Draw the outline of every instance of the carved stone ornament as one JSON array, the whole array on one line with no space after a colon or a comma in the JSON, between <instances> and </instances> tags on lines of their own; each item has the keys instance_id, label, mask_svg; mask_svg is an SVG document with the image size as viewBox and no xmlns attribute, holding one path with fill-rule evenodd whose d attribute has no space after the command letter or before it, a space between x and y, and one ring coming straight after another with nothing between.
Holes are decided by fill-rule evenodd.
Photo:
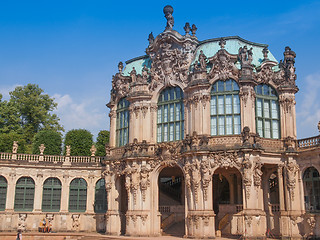
<instances>
[{"instance_id":1,"label":"carved stone ornament","mask_svg":"<svg viewBox=\"0 0 320 240\"><path fill-rule=\"evenodd\" d=\"M66 147L66 156L70 156L71 151L71 147L72 146L68 145Z\"/></svg>"},{"instance_id":2,"label":"carved stone ornament","mask_svg":"<svg viewBox=\"0 0 320 240\"><path fill-rule=\"evenodd\" d=\"M130 199L130 195L132 191L133 199L133 204L136 205L137 199L137 191L140 184L140 169L139 165L135 162L131 165L127 164L127 165L123 172L125 175L126 182L125 183L125 187L128 193L128 199Z\"/></svg>"},{"instance_id":3,"label":"carved stone ornament","mask_svg":"<svg viewBox=\"0 0 320 240\"><path fill-rule=\"evenodd\" d=\"M112 77L112 84L111 97L111 101L116 101L116 99L119 99L128 95L129 91L129 86L131 81L131 77L125 76L122 75L122 69L123 68L119 68L119 72L120 73L118 73ZM120 70L121 69L121 72Z\"/></svg>"},{"instance_id":4,"label":"carved stone ornament","mask_svg":"<svg viewBox=\"0 0 320 240\"><path fill-rule=\"evenodd\" d=\"M113 179L112 177L114 173L112 170L111 172L110 165L106 165L106 169L105 170L102 174L104 176L105 182L105 188L108 194L108 191L109 193L111 189L113 184L114 184L112 179Z\"/></svg>"},{"instance_id":5,"label":"carved stone ornament","mask_svg":"<svg viewBox=\"0 0 320 240\"><path fill-rule=\"evenodd\" d=\"M18 141L15 141L13 142L12 153L16 154L18 149Z\"/></svg>"},{"instance_id":6,"label":"carved stone ornament","mask_svg":"<svg viewBox=\"0 0 320 240\"><path fill-rule=\"evenodd\" d=\"M212 179L212 173L213 175L211 163L209 159L205 156L202 159L200 166L201 172L201 179L204 195L204 201L207 201L208 197L208 188L210 183Z\"/></svg>"},{"instance_id":7,"label":"carved stone ornament","mask_svg":"<svg viewBox=\"0 0 320 240\"><path fill-rule=\"evenodd\" d=\"M246 198L249 199L250 197L250 188L252 184L252 178L251 180L252 173L252 169L251 171L252 165L252 163L249 157L244 157L242 164L242 165L243 183L245 187Z\"/></svg>"},{"instance_id":8,"label":"carved stone ornament","mask_svg":"<svg viewBox=\"0 0 320 240\"><path fill-rule=\"evenodd\" d=\"M213 66L209 73L209 77L213 79L217 79L225 81L231 78L234 79L238 79L239 71L235 65L236 59L237 61L237 57L238 56L229 54L226 50L222 48L211 58L210 57L209 61Z\"/></svg>"},{"instance_id":9,"label":"carved stone ornament","mask_svg":"<svg viewBox=\"0 0 320 240\"><path fill-rule=\"evenodd\" d=\"M313 216L308 216L307 218L307 222L309 226L310 230L309 236L310 235L311 237L314 233L314 231L316 224L316 218Z\"/></svg>"},{"instance_id":10,"label":"carved stone ornament","mask_svg":"<svg viewBox=\"0 0 320 240\"><path fill-rule=\"evenodd\" d=\"M41 144L39 147L40 155L43 155L45 148L46 148L44 144Z\"/></svg>"},{"instance_id":11,"label":"carved stone ornament","mask_svg":"<svg viewBox=\"0 0 320 240\"><path fill-rule=\"evenodd\" d=\"M97 150L95 146L93 144L91 148L90 147L91 156L95 156Z\"/></svg>"},{"instance_id":12,"label":"carved stone ornament","mask_svg":"<svg viewBox=\"0 0 320 240\"><path fill-rule=\"evenodd\" d=\"M72 229L75 231L79 231L80 225L80 214L72 214Z\"/></svg>"},{"instance_id":13,"label":"carved stone ornament","mask_svg":"<svg viewBox=\"0 0 320 240\"><path fill-rule=\"evenodd\" d=\"M241 47L240 46L238 55L241 65L241 66L248 65L246 66L251 66L252 61L253 59L253 55L252 48L248 49L247 50L247 46L243 46L245 47Z\"/></svg>"},{"instance_id":14,"label":"carved stone ornament","mask_svg":"<svg viewBox=\"0 0 320 240\"><path fill-rule=\"evenodd\" d=\"M241 163L238 158L238 153L236 152L221 152L223 153L210 154L210 158L211 156L214 160L215 165L220 167L223 168L230 168L234 167L238 169L241 167Z\"/></svg>"},{"instance_id":15,"label":"carved stone ornament","mask_svg":"<svg viewBox=\"0 0 320 240\"><path fill-rule=\"evenodd\" d=\"M19 213L18 224L18 230L25 231L26 229L26 222L27 214L23 213Z\"/></svg>"},{"instance_id":16,"label":"carved stone ornament","mask_svg":"<svg viewBox=\"0 0 320 240\"><path fill-rule=\"evenodd\" d=\"M173 10L172 6L168 5L164 7L163 12L165 15L166 20L167 18L167 24L165 30L172 30L172 29L174 25L174 19L172 15L173 11Z\"/></svg>"},{"instance_id":17,"label":"carved stone ornament","mask_svg":"<svg viewBox=\"0 0 320 240\"><path fill-rule=\"evenodd\" d=\"M257 161L255 164L253 171L253 178L254 186L259 187L261 186L261 183L262 179L261 178L263 173L261 169L263 165L260 161Z\"/></svg>"},{"instance_id":18,"label":"carved stone ornament","mask_svg":"<svg viewBox=\"0 0 320 240\"><path fill-rule=\"evenodd\" d=\"M298 165L292 161L290 161L286 164L285 168L286 168L287 186L290 196L291 201L294 201L294 196L295 198L294 192L296 185L296 176L299 169Z\"/></svg>"},{"instance_id":19,"label":"carved stone ornament","mask_svg":"<svg viewBox=\"0 0 320 240\"><path fill-rule=\"evenodd\" d=\"M296 104L294 95L290 96L288 96L280 95L279 98L279 102L282 107L287 113L291 113L292 111L292 107Z\"/></svg>"},{"instance_id":20,"label":"carved stone ornament","mask_svg":"<svg viewBox=\"0 0 320 240\"><path fill-rule=\"evenodd\" d=\"M267 84L272 81L273 81L275 74L272 69L272 65L264 65L261 70L255 74L255 78L258 83L261 84Z\"/></svg>"},{"instance_id":21,"label":"carved stone ornament","mask_svg":"<svg viewBox=\"0 0 320 240\"><path fill-rule=\"evenodd\" d=\"M150 185L149 173L151 170L151 168L145 165L141 167L140 176L140 188L142 192L142 198L143 202L145 201L146 197L146 191Z\"/></svg>"}]
</instances>

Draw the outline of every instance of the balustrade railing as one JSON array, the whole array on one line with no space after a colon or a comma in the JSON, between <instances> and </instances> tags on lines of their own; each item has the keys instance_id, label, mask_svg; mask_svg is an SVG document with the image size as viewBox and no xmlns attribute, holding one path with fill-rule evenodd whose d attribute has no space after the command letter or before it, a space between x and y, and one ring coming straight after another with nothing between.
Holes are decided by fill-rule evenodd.
<instances>
[{"instance_id":1,"label":"balustrade railing","mask_svg":"<svg viewBox=\"0 0 320 240\"><path fill-rule=\"evenodd\" d=\"M298 148L310 148L320 146L320 135L318 136L317 136L309 138L302 139L298 140Z\"/></svg>"}]
</instances>

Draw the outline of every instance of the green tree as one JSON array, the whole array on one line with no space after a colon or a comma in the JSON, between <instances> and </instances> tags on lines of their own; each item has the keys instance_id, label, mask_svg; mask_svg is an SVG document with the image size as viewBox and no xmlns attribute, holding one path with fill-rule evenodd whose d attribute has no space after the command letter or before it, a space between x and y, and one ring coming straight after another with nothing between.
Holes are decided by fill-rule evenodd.
<instances>
[{"instance_id":1,"label":"green tree","mask_svg":"<svg viewBox=\"0 0 320 240\"><path fill-rule=\"evenodd\" d=\"M1 133L0 136L0 152L12 152L13 143L14 141L18 141L18 153L25 153L26 149L26 143L23 135L15 132L12 132L8 133Z\"/></svg>"},{"instance_id":2,"label":"green tree","mask_svg":"<svg viewBox=\"0 0 320 240\"><path fill-rule=\"evenodd\" d=\"M19 112L15 105L13 103L6 101L2 101L2 96L0 93L0 133L8 133L12 131L22 134L22 127L20 123Z\"/></svg>"},{"instance_id":3,"label":"green tree","mask_svg":"<svg viewBox=\"0 0 320 240\"><path fill-rule=\"evenodd\" d=\"M104 156L105 154L105 146L108 142L109 144L109 139L110 135L109 131L105 130L101 130L98 134L96 141L96 150L97 148L96 156Z\"/></svg>"},{"instance_id":4,"label":"green tree","mask_svg":"<svg viewBox=\"0 0 320 240\"><path fill-rule=\"evenodd\" d=\"M91 154L90 149L93 144L93 136L88 130L82 129L74 129L69 131L68 131L65 137L64 146L71 146L71 153L69 153L73 156L90 156Z\"/></svg>"},{"instance_id":5,"label":"green tree","mask_svg":"<svg viewBox=\"0 0 320 240\"><path fill-rule=\"evenodd\" d=\"M9 108L10 107L14 108L14 113L18 113L19 119L19 123L21 127L27 143L30 145L32 141L35 134L41 130L48 129L59 131L63 131L62 127L59 123L59 119L56 114L50 114L57 107L57 103L55 103L53 98L51 98L48 94L44 94L44 92L38 85L34 84L29 84L25 86L20 86L16 87L14 91L10 92L10 99L7 104Z\"/></svg>"},{"instance_id":6,"label":"green tree","mask_svg":"<svg viewBox=\"0 0 320 240\"><path fill-rule=\"evenodd\" d=\"M51 130L43 130L35 134L32 144L32 153L35 154L40 154L39 146L43 143L45 147L44 154L51 155L60 155L62 151L62 139L61 134L55 131Z\"/></svg>"}]
</instances>

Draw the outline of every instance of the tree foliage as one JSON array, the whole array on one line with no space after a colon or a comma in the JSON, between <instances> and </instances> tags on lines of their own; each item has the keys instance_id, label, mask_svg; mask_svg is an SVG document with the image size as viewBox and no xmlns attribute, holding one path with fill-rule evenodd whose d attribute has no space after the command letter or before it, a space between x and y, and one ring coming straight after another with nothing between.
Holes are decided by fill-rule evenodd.
<instances>
[{"instance_id":1,"label":"tree foliage","mask_svg":"<svg viewBox=\"0 0 320 240\"><path fill-rule=\"evenodd\" d=\"M44 154L51 155L60 155L62 151L62 139L61 135L57 132L52 130L42 130L35 135L32 144L32 153L35 154L40 154L39 146L43 143L45 147Z\"/></svg>"},{"instance_id":2,"label":"tree foliage","mask_svg":"<svg viewBox=\"0 0 320 240\"><path fill-rule=\"evenodd\" d=\"M25 136L27 143L31 143L34 135L41 130L45 129L49 129L57 131L63 131L63 129L59 123L59 119L56 114L51 114L51 112L57 107L57 103L55 103L53 98L51 98L48 94L44 94L44 92L38 85L34 84L29 84L25 86L20 86L16 87L14 91L10 92L10 100L8 101L8 105L14 107L19 116L20 121L19 124Z\"/></svg>"},{"instance_id":3,"label":"tree foliage","mask_svg":"<svg viewBox=\"0 0 320 240\"><path fill-rule=\"evenodd\" d=\"M101 130L98 134L96 141L96 147L97 149L96 156L104 156L105 154L105 146L108 142L109 144L109 139L110 135L109 131L105 130Z\"/></svg>"},{"instance_id":4,"label":"tree foliage","mask_svg":"<svg viewBox=\"0 0 320 240\"><path fill-rule=\"evenodd\" d=\"M93 135L88 130L82 129L75 129L68 131L65 137L64 146L71 146L71 153L69 153L73 156L89 156L91 155L90 148L92 147L93 143Z\"/></svg>"},{"instance_id":5,"label":"tree foliage","mask_svg":"<svg viewBox=\"0 0 320 240\"><path fill-rule=\"evenodd\" d=\"M1 133L0 136L0 152L12 152L13 143L14 141L18 141L18 153L25 153L26 149L26 143L23 135L15 132L12 132L8 133Z\"/></svg>"}]
</instances>

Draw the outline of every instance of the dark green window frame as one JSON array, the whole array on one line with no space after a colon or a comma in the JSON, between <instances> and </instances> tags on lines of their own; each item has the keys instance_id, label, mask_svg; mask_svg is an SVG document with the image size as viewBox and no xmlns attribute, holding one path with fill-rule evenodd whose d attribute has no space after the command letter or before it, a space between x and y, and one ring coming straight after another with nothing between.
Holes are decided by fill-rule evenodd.
<instances>
[{"instance_id":1,"label":"dark green window frame","mask_svg":"<svg viewBox=\"0 0 320 240\"><path fill-rule=\"evenodd\" d=\"M6 206L7 187L7 181L5 177L1 176L0 177L0 211L4 211Z\"/></svg>"},{"instance_id":2,"label":"dark green window frame","mask_svg":"<svg viewBox=\"0 0 320 240\"><path fill-rule=\"evenodd\" d=\"M58 178L50 178L46 179L43 185L43 189L42 206L42 211L47 212L58 212L60 211L61 197L61 191L62 187L61 182Z\"/></svg>"},{"instance_id":3,"label":"dark green window frame","mask_svg":"<svg viewBox=\"0 0 320 240\"><path fill-rule=\"evenodd\" d=\"M86 211L87 197L87 182L82 178L75 178L77 179L73 179L70 184L69 195L69 211L72 212L84 212Z\"/></svg>"},{"instance_id":4,"label":"dark green window frame","mask_svg":"<svg viewBox=\"0 0 320 240\"><path fill-rule=\"evenodd\" d=\"M129 112L129 102L124 98L122 98L118 103L117 108L116 115L117 113L116 130L116 137L117 141L116 143L118 147L123 146L127 144L129 140L129 121L130 117Z\"/></svg>"},{"instance_id":5,"label":"dark green window frame","mask_svg":"<svg viewBox=\"0 0 320 240\"><path fill-rule=\"evenodd\" d=\"M183 90L179 87L170 87L163 90L160 94L158 100L157 125L157 142L166 142L182 140L184 136L184 113L183 94Z\"/></svg>"},{"instance_id":6,"label":"dark green window frame","mask_svg":"<svg viewBox=\"0 0 320 240\"><path fill-rule=\"evenodd\" d=\"M34 180L30 177L22 177L17 181L16 185L15 194L14 211L32 211L33 209L34 203L34 199L35 185Z\"/></svg>"},{"instance_id":7,"label":"dark green window frame","mask_svg":"<svg viewBox=\"0 0 320 240\"><path fill-rule=\"evenodd\" d=\"M320 212L320 178L319 173L317 169L313 167L308 167L305 171L303 175L304 194L305 196L305 207L306 211L311 212Z\"/></svg>"},{"instance_id":8,"label":"dark green window frame","mask_svg":"<svg viewBox=\"0 0 320 240\"><path fill-rule=\"evenodd\" d=\"M105 179L101 178L103 179L98 180L95 187L95 200L94 209L96 213L105 213L107 210L107 194L105 186Z\"/></svg>"},{"instance_id":9,"label":"dark green window frame","mask_svg":"<svg viewBox=\"0 0 320 240\"><path fill-rule=\"evenodd\" d=\"M219 80L215 82L212 86L211 92L210 111L210 130L212 136L241 134L241 114L239 94L239 87L237 83L232 79L228 79L230 80L224 81Z\"/></svg>"},{"instance_id":10,"label":"dark green window frame","mask_svg":"<svg viewBox=\"0 0 320 240\"><path fill-rule=\"evenodd\" d=\"M256 108L255 106L256 114L256 130L259 135L264 138L280 139L280 118L279 103L277 94L275 90L271 86L264 84L260 84L255 87L256 99Z\"/></svg>"}]
</instances>

